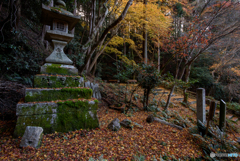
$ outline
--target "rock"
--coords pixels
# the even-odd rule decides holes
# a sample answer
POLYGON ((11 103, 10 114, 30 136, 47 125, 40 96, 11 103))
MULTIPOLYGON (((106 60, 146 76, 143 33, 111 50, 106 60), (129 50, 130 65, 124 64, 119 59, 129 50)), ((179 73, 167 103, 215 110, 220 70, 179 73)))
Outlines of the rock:
POLYGON ((240 138, 239 136, 237 141, 240 145, 240 138))
POLYGON ((188 102, 188 105, 196 104, 196 101, 191 101, 193 102, 188 102))
MULTIPOLYGON (((204 133, 205 133, 206 130, 206 126, 199 120, 198 119, 197 124, 199 132, 204 133)), ((215 135, 214 135, 210 129, 209 128, 207 134, 207 135, 211 137, 219 138, 215 135)))
POLYGON ((173 98, 174 101, 183 101, 184 98, 173 98))
POLYGON ((36 148, 40 146, 42 138, 43 130, 43 128, 42 127, 28 126, 27 126, 24 134, 21 141, 20 146, 21 147, 26 147, 28 146, 36 148))
POLYGON ((197 134, 192 134, 193 138, 194 141, 197 142, 200 147, 204 149, 209 153, 211 152, 211 148, 207 145, 209 145, 206 141, 201 135, 197 134))
POLYGON ((134 129, 133 128, 132 121, 127 119, 124 119, 124 120, 120 122, 120 125, 126 128, 134 129))
POLYGON ((119 121, 118 117, 117 119, 116 117, 108 126, 109 129, 113 131, 118 131, 121 127, 119 121))
POLYGON ((154 116, 153 115, 149 115, 146 120, 148 123, 152 123, 154 120, 154 116))
POLYGON ((134 126, 135 128, 135 126, 139 128, 143 128, 143 126, 135 122, 133 122, 134 126))
POLYGON ((199 134, 198 126, 195 126, 191 127, 187 130, 189 130, 189 133, 194 134, 199 134))
POLYGON ((85 83, 85 87, 91 88, 93 90, 93 94, 92 97, 97 99, 101 99, 101 95, 98 84, 90 83, 92 82, 88 81, 86 82, 85 83))
POLYGON ((179 128, 177 129, 182 130, 183 128, 182 127, 168 122, 164 120, 158 119, 160 118, 155 117, 154 120, 155 121, 168 125, 172 127, 179 128))

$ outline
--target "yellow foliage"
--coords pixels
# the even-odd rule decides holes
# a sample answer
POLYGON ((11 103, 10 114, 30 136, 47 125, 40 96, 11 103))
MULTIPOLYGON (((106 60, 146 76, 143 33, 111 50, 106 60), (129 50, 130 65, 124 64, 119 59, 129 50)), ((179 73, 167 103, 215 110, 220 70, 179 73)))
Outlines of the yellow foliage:
MULTIPOLYGON (((137 52, 138 56, 142 59, 141 52, 136 51, 141 51, 142 45, 141 43, 137 45, 134 41, 130 39, 130 35, 138 40, 138 42, 144 40, 142 34, 144 24, 149 36, 158 44, 161 44, 160 37, 167 36, 169 27, 170 27, 172 20, 170 16, 166 16, 165 13, 171 12, 171 6, 178 2, 175 0, 148 0, 147 6, 142 2, 138 2, 134 1, 132 5, 129 9, 125 19, 121 21, 121 27, 120 29, 125 38, 119 36, 115 36, 108 45, 114 47, 123 45, 123 43, 128 43, 132 49, 137 52), (164 5, 160 5, 157 3, 164 3, 164 5)), ((114 0, 110 0, 109 5, 111 6, 109 11, 115 16, 115 20, 119 17, 128 1, 128 0, 117 1, 116 5, 114 0)), ((114 53, 121 51, 114 50, 114 53)))

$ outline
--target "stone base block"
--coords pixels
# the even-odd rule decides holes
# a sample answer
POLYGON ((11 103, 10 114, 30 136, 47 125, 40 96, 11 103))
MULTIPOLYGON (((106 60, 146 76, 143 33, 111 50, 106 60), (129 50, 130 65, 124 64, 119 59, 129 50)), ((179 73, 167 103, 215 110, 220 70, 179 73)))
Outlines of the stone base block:
POLYGON ((98 102, 96 99, 90 99, 88 100, 84 99, 80 100, 76 99, 75 100, 61 101, 54 103, 55 102, 35 103, 25 103, 17 105, 16 113, 18 117, 17 122, 14 133, 14 137, 23 136, 25 130, 27 126, 35 126, 42 127, 44 134, 54 133, 55 131, 60 132, 65 132, 88 128, 90 129, 99 127, 99 124, 97 116, 98 102))
POLYGON ((48 88, 37 89, 31 88, 27 88, 25 94, 25 102, 39 102, 50 101, 61 100, 76 99, 81 98, 90 99, 92 95, 93 92, 92 89, 83 87, 76 87, 74 88, 60 88, 56 89, 48 88))
POLYGON ((49 63, 45 63, 42 67, 41 65, 40 73, 43 74, 60 75, 78 75, 78 69, 76 68, 72 65, 56 64, 49 63))
POLYGON ((44 75, 36 75, 34 78, 34 87, 37 88, 53 88, 70 87, 84 87, 84 78, 79 76, 68 76, 58 75, 56 76, 46 75, 42 74, 44 75))

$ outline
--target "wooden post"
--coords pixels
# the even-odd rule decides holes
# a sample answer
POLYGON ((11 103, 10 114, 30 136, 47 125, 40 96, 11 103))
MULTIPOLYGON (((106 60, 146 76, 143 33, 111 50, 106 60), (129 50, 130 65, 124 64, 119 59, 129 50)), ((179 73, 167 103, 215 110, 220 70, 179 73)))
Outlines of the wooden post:
POLYGON ((215 101, 211 101, 210 107, 209 114, 207 122, 207 127, 206 128, 205 135, 207 135, 208 130, 210 121, 213 119, 216 107, 216 105, 217 105, 215 101))
POLYGON ((219 128, 222 132, 224 127, 225 127, 226 123, 226 103, 221 99, 220 103, 220 107, 219 122, 219 128))

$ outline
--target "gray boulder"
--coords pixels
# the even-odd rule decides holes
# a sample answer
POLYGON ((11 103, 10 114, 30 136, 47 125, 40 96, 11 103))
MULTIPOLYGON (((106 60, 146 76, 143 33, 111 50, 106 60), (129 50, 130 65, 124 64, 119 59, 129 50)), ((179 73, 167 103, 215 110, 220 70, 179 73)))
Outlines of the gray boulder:
POLYGON ((135 122, 133 122, 134 126, 134 127, 143 128, 143 126, 135 122))
POLYGON ((109 129, 113 131, 117 131, 121 128, 120 123, 118 118, 116 118, 108 125, 108 129, 109 129))
POLYGON ((27 126, 24 134, 21 141, 20 146, 21 147, 26 147, 28 146, 36 148, 40 146, 42 138, 43 133, 43 129, 42 127, 28 126, 27 126))
POLYGON ((124 120, 120 122, 120 125, 126 128, 133 129, 135 127, 139 128, 143 128, 143 126, 135 122, 130 121, 132 120, 125 119, 124 120))
POLYGON ((90 83, 92 82, 88 81, 86 82, 85 83, 85 87, 91 88, 93 92, 93 93, 92 97, 97 99, 101 99, 101 95, 98 84, 90 83))
POLYGON ((124 120, 120 122, 120 125, 126 128, 128 128, 133 129, 133 125, 131 120, 125 119, 124 120))

